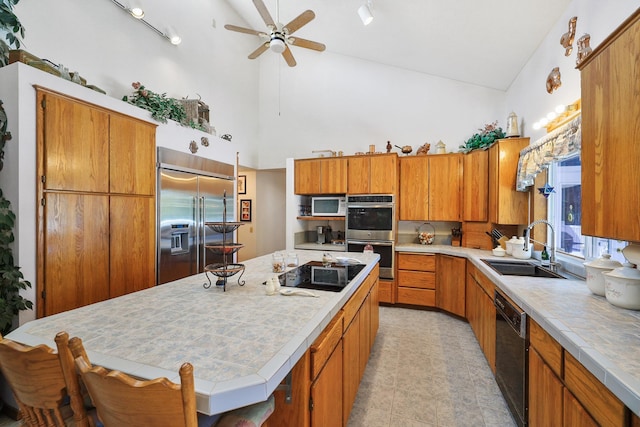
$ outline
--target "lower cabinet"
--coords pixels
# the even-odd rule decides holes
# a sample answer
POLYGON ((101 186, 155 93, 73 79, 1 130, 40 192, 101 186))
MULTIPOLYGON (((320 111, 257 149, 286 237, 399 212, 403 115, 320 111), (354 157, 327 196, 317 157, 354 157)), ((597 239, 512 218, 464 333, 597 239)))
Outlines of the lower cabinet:
POLYGON ((623 427, 629 425, 630 412, 621 401, 614 396, 605 386, 533 320, 529 319, 530 340, 529 357, 529 426, 563 426, 567 427, 616 426, 623 427))
POLYGON ((275 392, 276 407, 274 412, 263 426, 270 427, 333 427, 346 426, 379 326, 379 316, 378 312, 379 294, 378 286, 379 267, 375 268, 294 367, 291 373, 291 402, 286 402, 286 393, 280 390, 275 392))
POLYGON ((436 261, 436 299, 437 307, 448 312, 465 318, 466 313, 465 300, 466 260, 467 259, 448 255, 438 254, 436 261))
POLYGON ((496 312, 493 302, 493 297, 495 285, 470 262, 467 262, 466 301, 466 317, 493 372, 495 373, 496 335, 496 312))
POLYGON ((407 304, 431 307, 436 306, 436 255, 432 254, 427 254, 405 253, 400 252, 396 254, 397 274, 397 295, 396 302, 402 304, 407 304))
POLYGON ((395 302, 395 279, 379 279, 379 301, 383 303, 394 304, 395 302))

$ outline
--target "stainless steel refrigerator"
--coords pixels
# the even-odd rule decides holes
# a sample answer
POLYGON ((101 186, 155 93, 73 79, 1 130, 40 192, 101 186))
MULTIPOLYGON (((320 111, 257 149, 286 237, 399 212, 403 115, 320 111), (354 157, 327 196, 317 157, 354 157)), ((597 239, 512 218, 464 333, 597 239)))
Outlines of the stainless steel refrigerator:
MULTIPOLYGON (((199 273, 209 264, 222 262, 222 257, 207 250, 205 246, 222 242, 223 235, 210 229, 204 222, 222 222, 224 213, 224 197, 226 193, 226 221, 235 221, 234 180, 234 167, 220 162, 163 148, 158 148, 158 167, 157 171, 158 195, 158 256, 157 283, 161 284, 199 273)), ((227 242, 233 242, 233 236, 227 235, 227 242)))

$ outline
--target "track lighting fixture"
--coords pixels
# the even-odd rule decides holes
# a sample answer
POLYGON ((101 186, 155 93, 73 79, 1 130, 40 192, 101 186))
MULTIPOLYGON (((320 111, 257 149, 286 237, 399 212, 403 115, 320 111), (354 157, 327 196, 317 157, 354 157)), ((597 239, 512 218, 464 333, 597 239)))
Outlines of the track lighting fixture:
POLYGON ((144 24, 155 32, 159 35, 164 38, 170 42, 174 45, 177 45, 181 43, 181 38, 174 32, 172 30, 170 35, 160 30, 154 26, 144 19, 145 13, 141 8, 137 7, 133 7, 131 8, 121 3, 117 0, 111 0, 113 3, 136 19, 144 24))
POLYGON ((367 2, 361 6, 358 10, 358 14, 360 18, 365 26, 370 24, 373 20, 373 16, 372 12, 373 6, 371 0, 367 0, 367 2))

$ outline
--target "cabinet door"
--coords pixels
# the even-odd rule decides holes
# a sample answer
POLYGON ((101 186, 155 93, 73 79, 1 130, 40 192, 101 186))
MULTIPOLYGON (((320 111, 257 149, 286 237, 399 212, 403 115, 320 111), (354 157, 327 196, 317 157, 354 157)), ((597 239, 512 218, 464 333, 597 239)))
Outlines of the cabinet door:
POLYGON ((320 192, 323 194, 345 194, 347 191, 347 160, 343 158, 332 158, 330 159, 322 159, 320 163, 320 192))
POLYGON ((387 155, 375 155, 370 158, 370 193, 379 194, 395 194, 397 190, 397 180, 398 158, 396 154, 391 154, 387 155))
POLYGON ((155 206, 154 197, 110 196, 110 268, 111 274, 109 295, 111 298, 155 286, 155 206))
MULTIPOLYGON (((44 234, 44 249, 42 290, 44 298, 44 317, 64 311, 108 299, 109 291, 109 197, 105 195, 45 193, 44 234)), ((128 235, 133 236, 131 228, 128 235)))
POLYGON ((369 297, 371 318, 370 323, 370 351, 373 346, 379 327, 379 279, 377 279, 371 289, 371 297, 369 297))
POLYGON ((427 156, 412 156, 400 158, 400 176, 399 207, 399 220, 427 220, 428 216, 428 175, 429 165, 427 156))
POLYGON ((348 159, 347 168, 348 173, 347 182, 347 186, 348 188, 347 193, 352 194, 366 194, 370 193, 370 184, 371 164, 369 156, 356 156, 348 159))
POLYGON ((480 312, 482 327, 482 334, 483 338, 482 347, 490 367, 495 374, 496 356, 496 310, 493 301, 493 295, 491 297, 482 291, 480 295, 480 312))
POLYGON ((109 146, 110 170, 110 192, 124 194, 155 195, 155 177, 156 163, 155 130, 157 126, 118 114, 112 113, 110 117, 110 142, 109 146))
POLYGON ((360 345, 359 349, 360 353, 359 362, 359 381, 362 379, 368 360, 372 340, 371 339, 371 295, 370 292, 361 307, 359 315, 360 321, 360 345))
POLYGON ((488 221, 489 161, 489 154, 487 150, 476 150, 463 156, 463 221, 488 221))
POLYGON ((295 178, 294 187, 296 194, 320 194, 320 159, 312 159, 296 160, 294 163, 294 174, 295 178))
POLYGON ((563 417, 563 427, 597 427, 598 423, 592 418, 580 403, 567 388, 563 388, 563 406, 564 410, 563 417))
POLYGON ((462 217, 462 154, 451 154, 449 155, 439 155, 429 156, 428 212, 428 220, 437 221, 461 221, 462 217))
POLYGON ((357 394, 360 381, 359 371, 360 361, 360 318, 358 313, 353 319, 351 323, 347 326, 343 335, 343 391, 344 401, 342 411, 343 413, 344 425, 346 425, 357 394))
POLYGON ((311 413, 311 426, 316 427, 339 426, 343 426, 343 386, 340 380, 343 375, 343 358, 342 360, 343 345, 341 340, 318 377, 312 384, 311 389, 312 408, 311 413))
POLYGON ((503 224, 527 224, 528 210, 528 192, 516 192, 516 177, 520 151, 528 145, 529 138, 513 138, 506 140, 500 140, 489 148, 489 199, 490 219, 492 223, 503 224))
POLYGON ((436 289, 436 303, 439 308, 462 317, 465 317, 465 289, 466 267, 466 259, 452 256, 439 254, 437 257, 436 280, 437 284, 436 289))
POLYGON ((93 192, 109 192, 109 114, 104 111, 80 102, 44 92, 38 92, 38 97, 42 122, 43 158, 44 189, 93 192))
POLYGON ((529 394, 528 403, 529 407, 528 420, 529 425, 534 426, 561 426, 563 418, 563 385, 561 381, 545 363, 534 349, 530 347, 529 356, 529 394))
POLYGON ((630 183, 640 183, 640 169, 637 165, 640 154, 640 145, 637 137, 640 133, 638 94, 640 90, 640 82, 637 77, 640 66, 640 58, 636 53, 640 48, 640 13, 636 13, 634 17, 622 31, 617 31, 609 45, 592 53, 581 69, 582 147, 581 155, 582 163, 582 234, 623 240, 640 241, 640 193, 629 189, 630 183))

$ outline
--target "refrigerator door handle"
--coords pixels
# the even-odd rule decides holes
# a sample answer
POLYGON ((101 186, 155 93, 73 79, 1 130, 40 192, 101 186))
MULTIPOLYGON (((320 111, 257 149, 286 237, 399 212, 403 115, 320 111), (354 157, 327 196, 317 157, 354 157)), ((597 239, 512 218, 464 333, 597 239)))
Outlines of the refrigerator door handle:
POLYGON ((201 228, 201 238, 202 254, 201 258, 202 262, 202 267, 198 269, 198 272, 204 271, 204 267, 207 265, 206 258, 206 250, 207 252, 206 243, 206 230, 205 221, 206 217, 205 202, 205 197, 201 195, 200 200, 200 211, 201 215, 199 225, 201 228))

